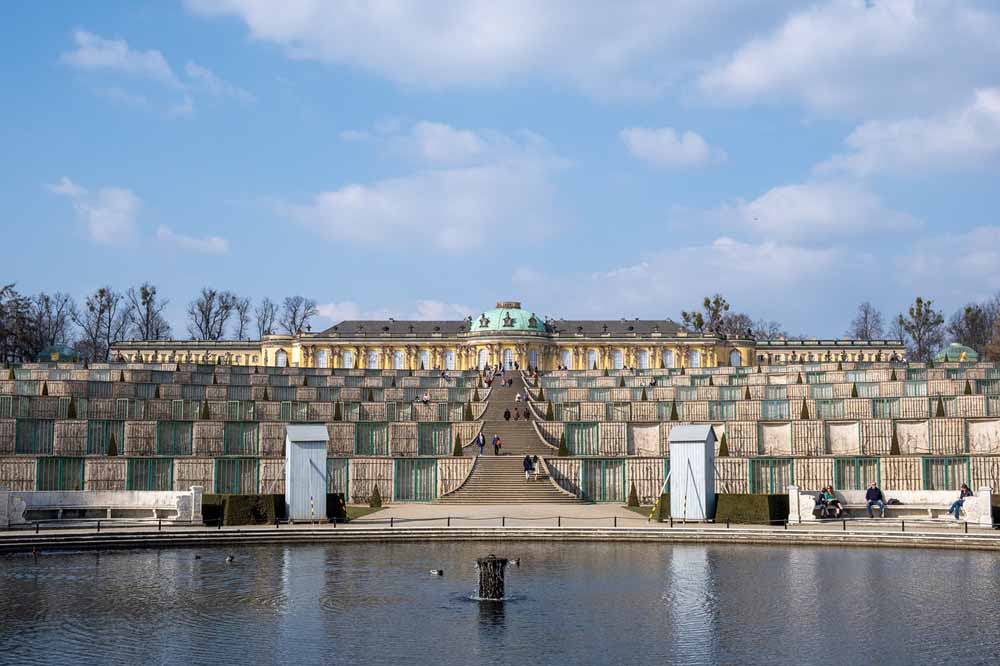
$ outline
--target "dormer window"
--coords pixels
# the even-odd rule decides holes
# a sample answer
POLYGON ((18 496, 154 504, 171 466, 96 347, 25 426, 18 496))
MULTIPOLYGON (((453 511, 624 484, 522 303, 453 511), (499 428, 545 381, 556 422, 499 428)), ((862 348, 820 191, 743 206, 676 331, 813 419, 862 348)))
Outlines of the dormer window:
POLYGON ((533 313, 532 315, 528 320, 528 324, 530 328, 536 328, 537 326, 537 320, 533 313))

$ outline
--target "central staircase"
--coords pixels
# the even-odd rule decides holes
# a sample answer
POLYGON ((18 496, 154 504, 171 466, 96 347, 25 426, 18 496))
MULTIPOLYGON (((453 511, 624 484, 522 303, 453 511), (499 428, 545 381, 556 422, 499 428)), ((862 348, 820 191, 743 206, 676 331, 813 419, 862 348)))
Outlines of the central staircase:
POLYGON ((513 415, 515 408, 526 409, 526 387, 519 373, 508 372, 506 377, 514 379, 512 387, 500 386, 498 376, 493 386, 483 418, 483 434, 486 440, 484 455, 480 456, 475 445, 466 448, 466 454, 477 456, 470 476, 458 489, 439 498, 438 503, 463 504, 501 504, 572 503, 581 502, 575 496, 559 488, 545 473, 540 461, 536 468, 536 474, 530 482, 524 479, 523 459, 526 454, 540 457, 554 454, 554 449, 541 441, 530 420, 521 419, 514 421, 513 415), (502 441, 501 455, 493 456, 492 439, 498 433, 502 441), (511 421, 504 420, 503 413, 507 408, 512 412, 511 421), (519 391, 523 402, 515 402, 515 396, 519 391))

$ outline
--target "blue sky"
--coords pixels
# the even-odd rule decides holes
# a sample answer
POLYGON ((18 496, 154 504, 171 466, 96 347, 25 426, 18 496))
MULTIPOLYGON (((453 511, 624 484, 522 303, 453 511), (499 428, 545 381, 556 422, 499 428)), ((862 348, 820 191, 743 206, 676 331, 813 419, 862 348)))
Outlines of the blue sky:
POLYGON ((0 198, 7 248, 1 282, 17 281, 20 291, 67 291, 79 298, 103 283, 121 288, 151 280, 169 300, 174 331, 183 332, 183 309, 204 284, 255 298, 303 294, 320 302, 323 321, 372 316, 458 318, 514 297, 540 314, 558 317, 672 317, 717 290, 754 318, 778 319, 792 333, 841 336, 862 299, 892 315, 921 294, 947 310, 1000 291, 1000 223, 997 219, 1000 105, 1000 11, 994 3, 890 0, 808 3, 706 0, 667 2, 537 2, 338 3, 193 0, 179 3, 18 3, 9 5, 0 79, 5 94, 0 198))

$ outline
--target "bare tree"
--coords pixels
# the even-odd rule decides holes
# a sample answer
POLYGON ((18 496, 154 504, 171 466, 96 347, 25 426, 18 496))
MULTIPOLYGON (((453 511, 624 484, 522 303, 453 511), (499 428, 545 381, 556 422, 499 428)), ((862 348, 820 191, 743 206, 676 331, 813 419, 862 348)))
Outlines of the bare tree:
POLYGON ((299 333, 307 327, 310 319, 318 314, 318 309, 315 301, 301 296, 291 296, 284 299, 281 315, 279 323, 286 332, 292 335, 299 333))
POLYGON ((33 360, 31 353, 31 340, 33 333, 32 302, 30 298, 22 295, 14 289, 16 285, 12 283, 7 285, 0 285, 0 360, 11 363, 33 360))
POLYGON ((724 318, 730 307, 726 299, 718 293, 711 297, 705 296, 702 305, 704 312, 694 311, 682 311, 681 315, 684 325, 689 328, 710 333, 717 333, 721 330, 724 318))
POLYGON ((1000 361, 1000 316, 994 322, 992 333, 990 341, 986 346, 984 350, 985 360, 994 361, 1000 361))
POLYGON ((775 340, 781 338, 788 338, 788 334, 778 321, 759 319, 753 323, 752 332, 754 339, 764 341, 775 340))
POLYGON ((273 330, 277 317, 277 306, 269 299, 265 297, 255 309, 254 311, 259 339, 265 336, 273 334, 273 330))
POLYGON ((203 287, 198 298, 190 303, 187 310, 188 320, 188 331, 193 339, 214 341, 223 339, 227 323, 233 312, 236 299, 235 295, 227 291, 220 291, 207 287, 203 287))
POLYGON ((52 295, 41 292, 32 299, 32 316, 36 351, 36 355, 45 349, 57 344, 70 344, 72 335, 72 318, 77 309, 75 303, 70 295, 59 292, 52 295))
POLYGON ((899 315, 897 319, 900 328, 905 335, 909 356, 912 360, 921 361, 926 361, 930 360, 935 349, 941 346, 944 340, 944 319, 941 313, 932 308, 933 301, 917 297, 914 303, 908 310, 908 316, 899 315))
POLYGON ((950 319, 947 328, 951 340, 971 347, 978 353, 982 354, 992 337, 996 316, 988 304, 969 303, 954 313, 950 319))
POLYGON ((171 332, 171 327, 162 314, 170 301, 157 298, 157 288, 146 281, 137 289, 133 287, 128 290, 127 295, 130 321, 133 337, 144 341, 169 339, 171 332))
POLYGON ((719 332, 731 337, 746 337, 752 334, 753 321, 749 316, 744 313, 727 313, 723 318, 719 332))
POLYGON ((80 327, 82 335, 79 345, 84 356, 93 360, 108 360, 112 345, 125 339, 130 322, 128 311, 123 295, 115 291, 109 285, 98 289, 86 299, 85 305, 73 314, 73 321, 80 327))
POLYGON ((881 312, 874 307, 871 303, 866 301, 860 304, 858 307, 857 313, 846 334, 850 339, 865 340, 873 340, 882 338, 883 334, 883 318, 881 312))
POLYGON ((236 297, 233 306, 236 316, 236 340, 244 340, 249 338, 249 327, 251 319, 251 299, 247 297, 236 297))

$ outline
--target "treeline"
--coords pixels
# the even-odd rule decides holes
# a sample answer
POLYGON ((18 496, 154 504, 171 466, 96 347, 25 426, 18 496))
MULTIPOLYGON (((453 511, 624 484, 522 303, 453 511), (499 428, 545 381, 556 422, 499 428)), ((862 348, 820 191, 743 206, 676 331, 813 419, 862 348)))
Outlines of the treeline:
MULTIPOLYGON (((881 312, 869 302, 861 302, 845 336, 852 339, 871 340, 887 338, 903 340, 910 360, 927 362, 946 342, 958 342, 972 348, 985 360, 1000 360, 1000 293, 982 302, 971 302, 957 309, 946 322, 943 312, 933 308, 933 301, 918 296, 905 313, 899 313, 888 322, 881 312)), ((793 339, 805 339, 804 335, 790 336, 777 321, 755 320, 743 313, 731 312, 730 304, 721 294, 704 297, 700 310, 681 311, 681 320, 687 329, 730 336, 751 337, 756 340, 793 339)))
MULTIPOLYGON (((121 292, 109 286, 99 287, 81 303, 64 293, 26 295, 17 291, 15 284, 0 285, 0 362, 17 363, 35 360, 41 352, 58 345, 72 347, 86 360, 107 361, 113 344, 127 340, 162 340, 176 337, 164 314, 169 301, 159 295, 157 287, 148 282, 121 292)), ((205 287, 186 309, 186 327, 189 338, 197 340, 248 339, 280 332, 293 334, 310 329, 310 320, 318 314, 316 301, 300 296, 286 297, 280 306, 266 297, 255 304, 247 297, 241 297, 232 292, 205 287)))

